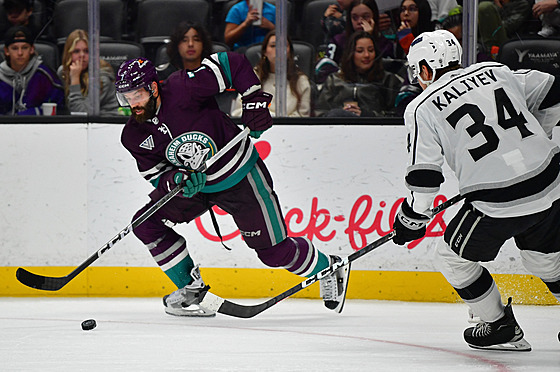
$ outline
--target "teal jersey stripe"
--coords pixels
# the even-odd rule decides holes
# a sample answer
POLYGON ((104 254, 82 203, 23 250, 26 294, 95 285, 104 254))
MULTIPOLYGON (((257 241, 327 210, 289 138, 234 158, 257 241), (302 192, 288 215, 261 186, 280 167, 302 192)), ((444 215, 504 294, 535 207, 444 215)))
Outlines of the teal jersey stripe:
POLYGON ((217 52, 218 59, 224 73, 225 73, 229 89, 232 85, 232 81, 231 70, 228 56, 226 52, 219 52, 218 54, 217 52))
POLYGON ((268 224, 272 230, 273 238, 273 245, 280 243, 286 238, 284 226, 279 219, 283 218, 277 209, 275 202, 270 197, 270 192, 267 188, 266 182, 261 175, 257 167, 254 167, 250 173, 258 194, 266 210, 266 217, 268 217, 268 224))
POLYGON ((255 148, 253 148, 252 153, 248 161, 239 169, 230 176, 224 180, 215 184, 210 186, 206 185, 201 191, 203 193, 210 193, 219 192, 225 190, 234 186, 242 180, 249 172, 253 168, 259 157, 259 155, 255 148))

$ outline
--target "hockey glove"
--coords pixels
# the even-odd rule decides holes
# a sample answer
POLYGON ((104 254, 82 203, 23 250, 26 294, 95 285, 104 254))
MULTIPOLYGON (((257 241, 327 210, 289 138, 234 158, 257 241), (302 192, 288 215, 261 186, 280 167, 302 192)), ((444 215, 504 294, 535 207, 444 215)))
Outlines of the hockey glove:
POLYGON ((397 234, 393 237, 394 244, 403 245, 411 241, 422 238, 426 232, 426 226, 430 219, 429 217, 415 212, 408 204, 407 200, 405 199, 402 204, 400 209, 395 218, 393 225, 393 228, 397 234))
POLYGON ((186 198, 190 198, 202 190, 206 182, 206 174, 199 172, 187 172, 182 170, 175 173, 174 176, 174 181, 176 185, 178 185, 185 180, 184 184, 182 196, 186 198))
POLYGON ((259 138, 261 134, 272 126, 272 118, 268 108, 272 99, 272 95, 261 90, 260 90, 242 98, 242 121, 244 125, 250 128, 250 137, 259 138))

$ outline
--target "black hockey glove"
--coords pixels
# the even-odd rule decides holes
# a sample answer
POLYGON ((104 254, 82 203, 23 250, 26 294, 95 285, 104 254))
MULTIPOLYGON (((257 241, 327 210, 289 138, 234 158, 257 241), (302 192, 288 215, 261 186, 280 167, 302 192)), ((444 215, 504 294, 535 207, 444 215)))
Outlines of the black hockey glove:
POLYGON ((242 97, 242 121, 245 126, 249 127, 251 136, 255 138, 259 138, 261 134, 272 126, 272 118, 268 108, 273 96, 270 94, 260 90, 253 93, 246 97, 242 97))
POLYGON ((167 192, 171 191, 174 187, 178 185, 184 181, 183 191, 181 195, 186 198, 190 198, 200 191, 201 191, 204 186, 206 182, 206 174, 199 172, 189 172, 182 169, 166 172, 170 174, 163 175, 164 179, 160 180, 165 182, 165 187, 167 192))
POLYGON ((393 228, 397 234, 393 237, 394 244, 403 245, 409 242, 423 237, 426 232, 426 226, 430 219, 429 217, 415 212, 408 204, 407 200, 405 199, 402 204, 400 209, 395 218, 393 225, 393 228))

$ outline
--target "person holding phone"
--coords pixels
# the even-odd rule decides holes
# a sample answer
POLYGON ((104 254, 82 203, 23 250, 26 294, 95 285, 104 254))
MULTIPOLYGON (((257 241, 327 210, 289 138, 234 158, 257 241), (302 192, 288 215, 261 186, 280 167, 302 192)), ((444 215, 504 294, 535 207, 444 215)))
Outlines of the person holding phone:
POLYGON ((261 43, 268 32, 275 29, 275 15, 276 9, 274 5, 258 0, 242 0, 231 8, 226 17, 226 24, 224 34, 224 42, 234 50, 256 43, 261 43))

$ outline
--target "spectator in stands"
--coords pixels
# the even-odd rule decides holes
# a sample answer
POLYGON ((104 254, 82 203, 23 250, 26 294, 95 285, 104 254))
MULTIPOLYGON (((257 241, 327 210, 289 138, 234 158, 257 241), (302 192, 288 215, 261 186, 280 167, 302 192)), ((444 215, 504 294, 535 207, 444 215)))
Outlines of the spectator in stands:
POLYGON ((48 26, 48 24, 43 25, 34 18, 36 17, 33 13, 33 0, 4 0, 2 5, 7 19, 2 20, 2 26, 0 26, 0 35, 5 35, 9 27, 20 25, 27 27, 35 39, 40 40, 55 41, 51 30, 48 26))
POLYGON ((41 105, 47 102, 56 103, 58 110, 64 110, 64 93, 62 84, 55 72, 42 63, 41 57, 35 54, 34 39, 31 31, 24 26, 14 26, 8 30, 4 38, 4 51, 5 59, 0 65, 0 115, 42 115, 41 105))
POLYGON ((510 39, 525 31, 525 27, 527 22, 532 16, 531 6, 527 0, 494 0, 493 2, 483 1, 479 2, 478 21, 480 39, 486 50, 493 55, 497 55, 499 47, 505 42, 510 39))
POLYGON ((399 42, 399 46, 406 55, 414 38, 423 32, 432 31, 434 28, 431 19, 432 15, 430 6, 427 0, 402 0, 400 8, 400 16, 401 24, 397 31, 397 35, 399 42))
MULTIPOLYGON (((87 113, 91 111, 90 103, 88 99, 89 77, 88 69, 89 61, 89 46, 88 35, 86 31, 81 29, 76 29, 69 34, 65 43, 62 56, 62 64, 59 70, 59 73, 65 85, 65 92, 68 110, 72 113, 87 113)), ((100 115, 118 115, 118 103, 116 98, 115 81, 115 72, 109 63, 100 59, 100 93, 99 97, 100 111, 100 115)))
POLYGON ((532 8, 533 15, 541 20, 542 25, 542 29, 537 33, 543 37, 558 37, 560 33, 560 2, 557 0, 536 0, 532 8))
POLYGON ((317 83, 323 83, 330 74, 338 71, 340 61, 348 39, 355 31, 366 31, 373 35, 375 40, 379 58, 396 56, 393 43, 384 37, 381 32, 381 28, 388 29, 391 24, 390 18, 385 14, 381 17, 375 0, 354 0, 348 9, 346 19, 345 31, 334 36, 330 41, 327 47, 327 51, 324 57, 320 59, 315 68, 315 79, 317 83))
MULTIPOLYGON (((201 66, 203 59, 211 55, 212 51, 212 42, 210 34, 204 27, 197 23, 186 21, 179 24, 170 37, 170 41, 167 45, 167 54, 169 58, 169 62, 155 67, 159 80, 165 80, 175 71, 182 69, 194 70, 201 66)), ((236 92, 227 90, 215 96, 217 103, 222 111, 229 114, 232 108, 233 102, 237 94, 236 92)))
POLYGON ((202 60, 210 55, 212 51, 212 43, 210 35, 205 28, 198 24, 190 22, 181 22, 176 28, 170 37, 170 41, 167 45, 167 54, 169 58, 169 62, 156 67, 159 79, 164 80, 172 73, 178 70, 183 69, 193 70, 200 67, 202 60))
POLYGON ((379 57, 394 56, 393 44, 385 38, 381 33, 381 29, 389 29, 391 21, 386 14, 380 15, 377 4, 375 0, 354 0, 350 6, 347 13, 346 25, 344 33, 335 36, 329 44, 329 50, 332 50, 331 55, 329 57, 338 63, 346 46, 346 42, 355 31, 366 31, 373 35, 377 42, 377 48, 379 51, 379 57))
POLYGON ((250 0, 242 0, 230 8, 225 20, 226 24, 224 34, 225 43, 235 50, 241 47, 245 47, 255 43, 261 43, 264 39, 265 35, 271 30, 275 29, 275 16, 276 10, 275 6, 263 1, 262 14, 255 8, 249 4, 250 0))
POLYGON ((332 4, 328 6, 324 13, 321 23, 324 32, 326 37, 325 42, 331 39, 337 35, 344 32, 346 24, 347 12, 351 5, 353 0, 337 0, 337 4, 332 4))
MULTIPOLYGON (((291 40, 288 36, 287 63, 287 79, 288 83, 286 97, 286 115, 290 117, 310 117, 310 112, 311 88, 309 78, 296 66, 293 51, 293 45, 291 40)), ((275 83, 276 77, 275 73, 276 51, 276 34, 274 30, 268 33, 263 41, 261 51, 261 58, 255 67, 255 71, 260 80, 263 91, 275 95, 275 83)), ((240 97, 239 96, 231 116, 241 116, 242 110, 240 97)), ((273 99, 269 108, 271 115, 276 117, 275 100, 273 99)))
POLYGON ((360 117, 393 116, 395 98, 404 80, 395 74, 385 71, 380 59, 377 55, 374 36, 366 31, 358 31, 351 36, 342 57, 340 72, 329 76, 324 84, 319 96, 315 111, 319 116, 340 117, 360 117))

